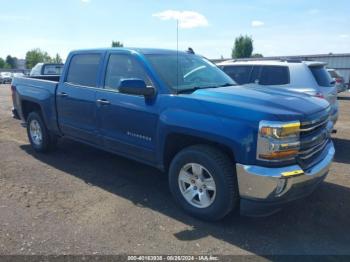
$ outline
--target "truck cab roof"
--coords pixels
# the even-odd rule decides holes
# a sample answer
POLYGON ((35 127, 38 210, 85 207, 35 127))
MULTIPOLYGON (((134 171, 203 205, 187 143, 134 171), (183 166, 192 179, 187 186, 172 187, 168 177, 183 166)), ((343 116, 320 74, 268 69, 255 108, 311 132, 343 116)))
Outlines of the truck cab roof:
POLYGON ((124 47, 118 47, 116 48, 104 48, 86 49, 74 50, 70 52, 71 54, 97 52, 101 52, 106 51, 104 52, 119 51, 124 51, 130 53, 136 52, 137 53, 145 55, 152 54, 174 54, 179 53, 186 54, 187 52, 180 50, 179 51, 167 49, 154 48, 150 48, 124 47))

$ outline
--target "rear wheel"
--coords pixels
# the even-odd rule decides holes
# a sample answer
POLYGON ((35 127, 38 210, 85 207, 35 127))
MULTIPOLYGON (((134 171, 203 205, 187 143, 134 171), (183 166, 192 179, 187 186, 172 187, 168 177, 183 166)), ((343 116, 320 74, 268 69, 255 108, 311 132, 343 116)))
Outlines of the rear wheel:
POLYGON ((35 151, 40 152, 46 152, 55 147, 57 140, 55 136, 48 131, 41 116, 38 112, 32 112, 28 115, 27 122, 27 134, 32 147, 35 151))
POLYGON ((239 198, 236 175, 233 163, 224 153, 217 149, 206 145, 196 145, 185 149, 179 152, 172 161, 169 172, 169 183, 171 191, 175 199, 183 209, 192 215, 200 219, 214 221, 222 218, 237 207, 239 198))

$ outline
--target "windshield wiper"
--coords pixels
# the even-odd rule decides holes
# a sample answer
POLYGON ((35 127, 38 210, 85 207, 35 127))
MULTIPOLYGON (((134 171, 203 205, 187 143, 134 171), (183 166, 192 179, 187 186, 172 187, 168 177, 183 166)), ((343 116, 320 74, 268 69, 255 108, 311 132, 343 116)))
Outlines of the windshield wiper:
POLYGON ((224 84, 216 86, 219 87, 224 87, 231 86, 235 86, 238 84, 232 83, 226 83, 224 84))
POLYGON ((203 89, 215 88, 222 87, 233 86, 236 84, 230 83, 225 83, 225 84, 209 86, 204 86, 194 87, 186 89, 180 89, 175 91, 178 93, 192 93, 196 91, 196 90, 203 89))
POLYGON ((193 88, 181 89, 176 90, 176 93, 192 93, 199 89, 202 89, 202 87, 191 87, 193 88))

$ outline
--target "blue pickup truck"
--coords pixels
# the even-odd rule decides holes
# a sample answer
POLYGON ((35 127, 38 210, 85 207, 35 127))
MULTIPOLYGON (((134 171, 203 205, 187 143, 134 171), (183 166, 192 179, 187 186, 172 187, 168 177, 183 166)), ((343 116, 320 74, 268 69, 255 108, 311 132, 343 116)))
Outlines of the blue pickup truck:
POLYGON ((28 136, 33 149, 39 152, 46 152, 53 148, 58 137, 65 137, 157 167, 167 173, 170 189, 177 203, 187 212, 201 219, 217 221, 235 209, 245 215, 256 216, 267 215, 277 211, 285 204, 310 194, 327 175, 335 152, 330 136, 333 124, 329 120, 330 106, 325 100, 297 93, 263 87, 247 88, 236 85, 233 80, 208 60, 194 54, 169 50, 114 48, 74 51, 69 54, 61 76, 51 80, 27 78, 15 78, 12 84, 13 114, 26 123, 28 136))

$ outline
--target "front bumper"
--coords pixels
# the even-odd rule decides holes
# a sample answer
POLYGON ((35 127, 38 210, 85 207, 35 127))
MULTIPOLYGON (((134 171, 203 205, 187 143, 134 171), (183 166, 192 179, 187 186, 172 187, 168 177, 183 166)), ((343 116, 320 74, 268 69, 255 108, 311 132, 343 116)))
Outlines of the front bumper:
POLYGON ((14 108, 12 108, 12 115, 14 119, 16 119, 20 120, 20 117, 17 110, 14 108))
POLYGON ((298 164, 284 167, 276 168, 237 164, 236 167, 239 189, 241 200, 240 206, 241 214, 251 216, 265 216, 277 212, 285 204, 289 202, 309 195, 327 175, 335 153, 334 144, 330 141, 327 147, 327 153, 323 159, 307 170, 303 170, 298 164), (300 173, 297 175, 290 175, 294 173, 300 173))
POLYGON ((330 119, 333 124, 333 127, 335 125, 338 119, 339 113, 338 114, 338 109, 337 109, 331 114, 330 119))

